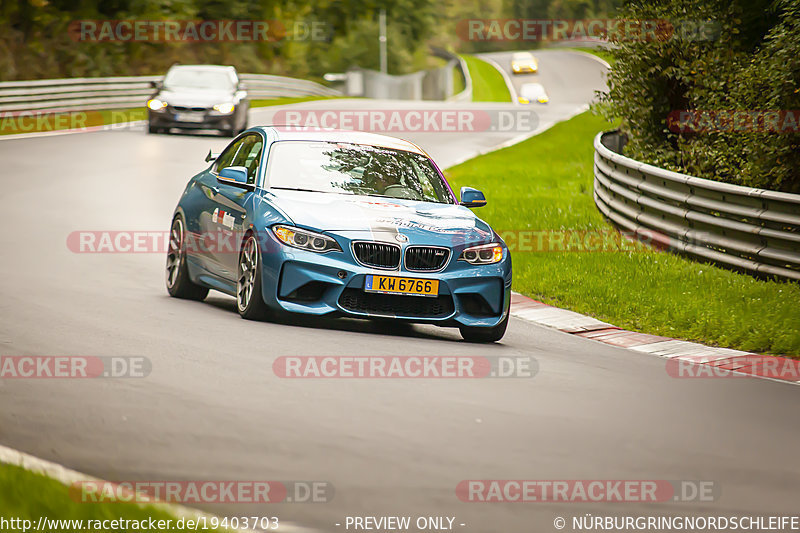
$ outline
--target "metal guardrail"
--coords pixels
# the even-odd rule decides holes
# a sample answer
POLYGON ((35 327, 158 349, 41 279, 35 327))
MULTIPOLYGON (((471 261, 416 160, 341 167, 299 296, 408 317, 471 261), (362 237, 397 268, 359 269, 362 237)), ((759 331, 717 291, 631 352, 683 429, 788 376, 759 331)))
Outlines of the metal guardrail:
MULTIPOLYGON (((146 98, 154 92, 149 83, 161 81, 162 76, 138 76, 132 77, 78 78, 45 80, 0 82, 0 113, 32 111, 46 112, 60 110, 83 110, 124 108, 145 106, 146 98)), ((271 75, 251 74, 240 74, 240 79, 247 87, 250 99, 296 96, 335 96, 341 93, 317 83, 306 80, 271 75)))
POLYGON ((448 101, 467 102, 471 102, 473 95, 472 80, 466 63, 460 56, 456 56, 459 70, 464 81, 464 89, 460 92, 448 98, 448 101))
POLYGON ((448 61, 452 66, 456 67, 462 78, 464 83, 464 89, 460 92, 452 95, 446 98, 447 101, 468 102, 472 102, 472 80, 466 63, 459 55, 442 48, 433 46, 431 49, 432 54, 448 61))
POLYGON ((754 273, 791 280, 800 280, 800 195, 739 186, 690 176, 648 165, 620 155, 626 139, 617 132, 604 132, 594 138, 594 200, 601 213, 620 228, 632 232, 645 241, 709 262, 754 273))

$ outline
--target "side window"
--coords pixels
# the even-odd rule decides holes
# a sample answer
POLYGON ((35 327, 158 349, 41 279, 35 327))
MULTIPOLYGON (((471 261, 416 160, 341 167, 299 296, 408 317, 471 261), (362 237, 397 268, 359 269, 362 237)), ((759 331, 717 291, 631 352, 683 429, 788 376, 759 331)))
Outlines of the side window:
POLYGON ((261 159, 263 145, 263 141, 260 135, 254 134, 244 138, 241 148, 236 155, 231 166, 242 166, 247 168, 248 174, 248 184, 255 184, 257 172, 261 159))
POLYGON ((228 146, 217 159, 215 164, 214 171, 217 172, 224 168, 235 166, 232 162, 238 150, 246 139, 245 137, 228 146))

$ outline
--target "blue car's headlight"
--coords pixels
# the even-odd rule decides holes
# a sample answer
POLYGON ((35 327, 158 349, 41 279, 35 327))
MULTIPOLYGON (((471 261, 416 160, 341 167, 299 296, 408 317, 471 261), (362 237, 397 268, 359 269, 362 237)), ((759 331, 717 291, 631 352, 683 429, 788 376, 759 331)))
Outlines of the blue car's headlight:
POLYGON ((327 236, 320 234, 288 226, 277 225, 272 227, 272 231, 280 241, 289 246, 305 250, 321 253, 332 251, 341 251, 341 248, 335 240, 327 236))
POLYGON ((459 257, 459 261, 465 261, 474 265, 484 265, 497 263, 502 261, 504 254, 502 245, 498 243, 489 244, 471 247, 464 250, 459 257))

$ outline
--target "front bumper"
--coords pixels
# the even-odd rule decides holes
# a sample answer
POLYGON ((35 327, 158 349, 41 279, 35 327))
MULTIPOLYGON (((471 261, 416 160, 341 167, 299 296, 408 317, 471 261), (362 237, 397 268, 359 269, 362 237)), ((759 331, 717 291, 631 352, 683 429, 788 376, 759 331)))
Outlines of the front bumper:
POLYGON ((233 131, 236 127, 236 113, 224 115, 220 114, 213 114, 209 109, 201 112, 197 111, 197 116, 200 117, 198 121, 191 121, 183 120, 181 116, 186 114, 185 112, 175 111, 169 107, 163 111, 153 111, 148 108, 148 119, 151 126, 161 128, 202 129, 212 129, 228 131, 233 131))
POLYGON ((365 318, 390 318, 412 322, 435 324, 445 326, 467 326, 490 327, 497 325, 505 318, 510 305, 511 261, 507 251, 503 260, 497 264, 476 266, 458 260, 456 251, 443 271, 435 273, 411 272, 404 270, 380 270, 362 266, 356 262, 348 248, 343 247, 344 251, 321 254, 290 248, 268 238, 270 244, 262 249, 262 288, 264 301, 272 308, 289 312, 316 315, 332 315, 365 318), (366 277, 371 274, 439 281, 438 297, 385 295, 364 292, 366 277))

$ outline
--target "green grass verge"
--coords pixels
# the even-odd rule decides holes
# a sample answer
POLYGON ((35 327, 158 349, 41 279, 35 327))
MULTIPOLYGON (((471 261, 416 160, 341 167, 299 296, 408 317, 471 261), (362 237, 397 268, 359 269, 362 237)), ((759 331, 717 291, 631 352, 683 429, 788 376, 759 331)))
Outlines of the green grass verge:
MULTIPOLYGON (((43 475, 26 470, 18 466, 0 463, 0 517, 30 520, 35 528, 41 516, 53 520, 84 520, 83 531, 125 531, 125 528, 114 528, 86 527, 88 520, 115 520, 120 519, 142 521, 172 520, 161 524, 172 526, 158 530, 175 531, 194 531, 193 527, 177 527, 178 518, 162 508, 128 503, 82 503, 73 499, 68 487, 57 481, 43 475)), ((61 523, 59 527, 45 527, 45 531, 63 532, 81 530, 73 523, 61 523)), ((23 531, 21 527, 10 527, 11 530, 23 531)), ((201 522, 199 530, 203 531, 201 522)))
POLYGON ((317 100, 322 100, 344 98, 348 98, 343 96, 306 96, 302 97, 286 97, 267 99, 255 99, 250 102, 251 107, 265 107, 279 105, 285 105, 317 100))
POLYGON ((528 241, 518 241, 519 232, 554 231, 556 235, 570 235, 571 230, 608 233, 610 228, 593 203, 593 138, 598 131, 610 129, 612 125, 587 112, 517 145, 473 159, 450 169, 448 174, 454 187, 473 186, 487 192, 488 205, 476 212, 501 234, 510 232, 516 243, 510 241, 514 266, 514 290, 548 303, 593 316, 623 328, 745 350, 800 356, 800 285, 762 280, 645 247, 635 251, 567 252, 522 251, 535 249, 536 233, 530 233, 528 241))
POLYGON ((143 120, 147 119, 146 107, 108 110, 96 110, 49 113, 45 111, 35 115, 28 113, 16 116, 4 114, 0 118, 0 135, 7 135, 60 130, 85 128, 143 120))
POLYGON ((473 101, 478 102, 511 102, 511 96, 502 76, 496 68, 490 64, 476 57, 468 55, 463 55, 462 57, 467 64, 472 82, 473 96, 473 101))

